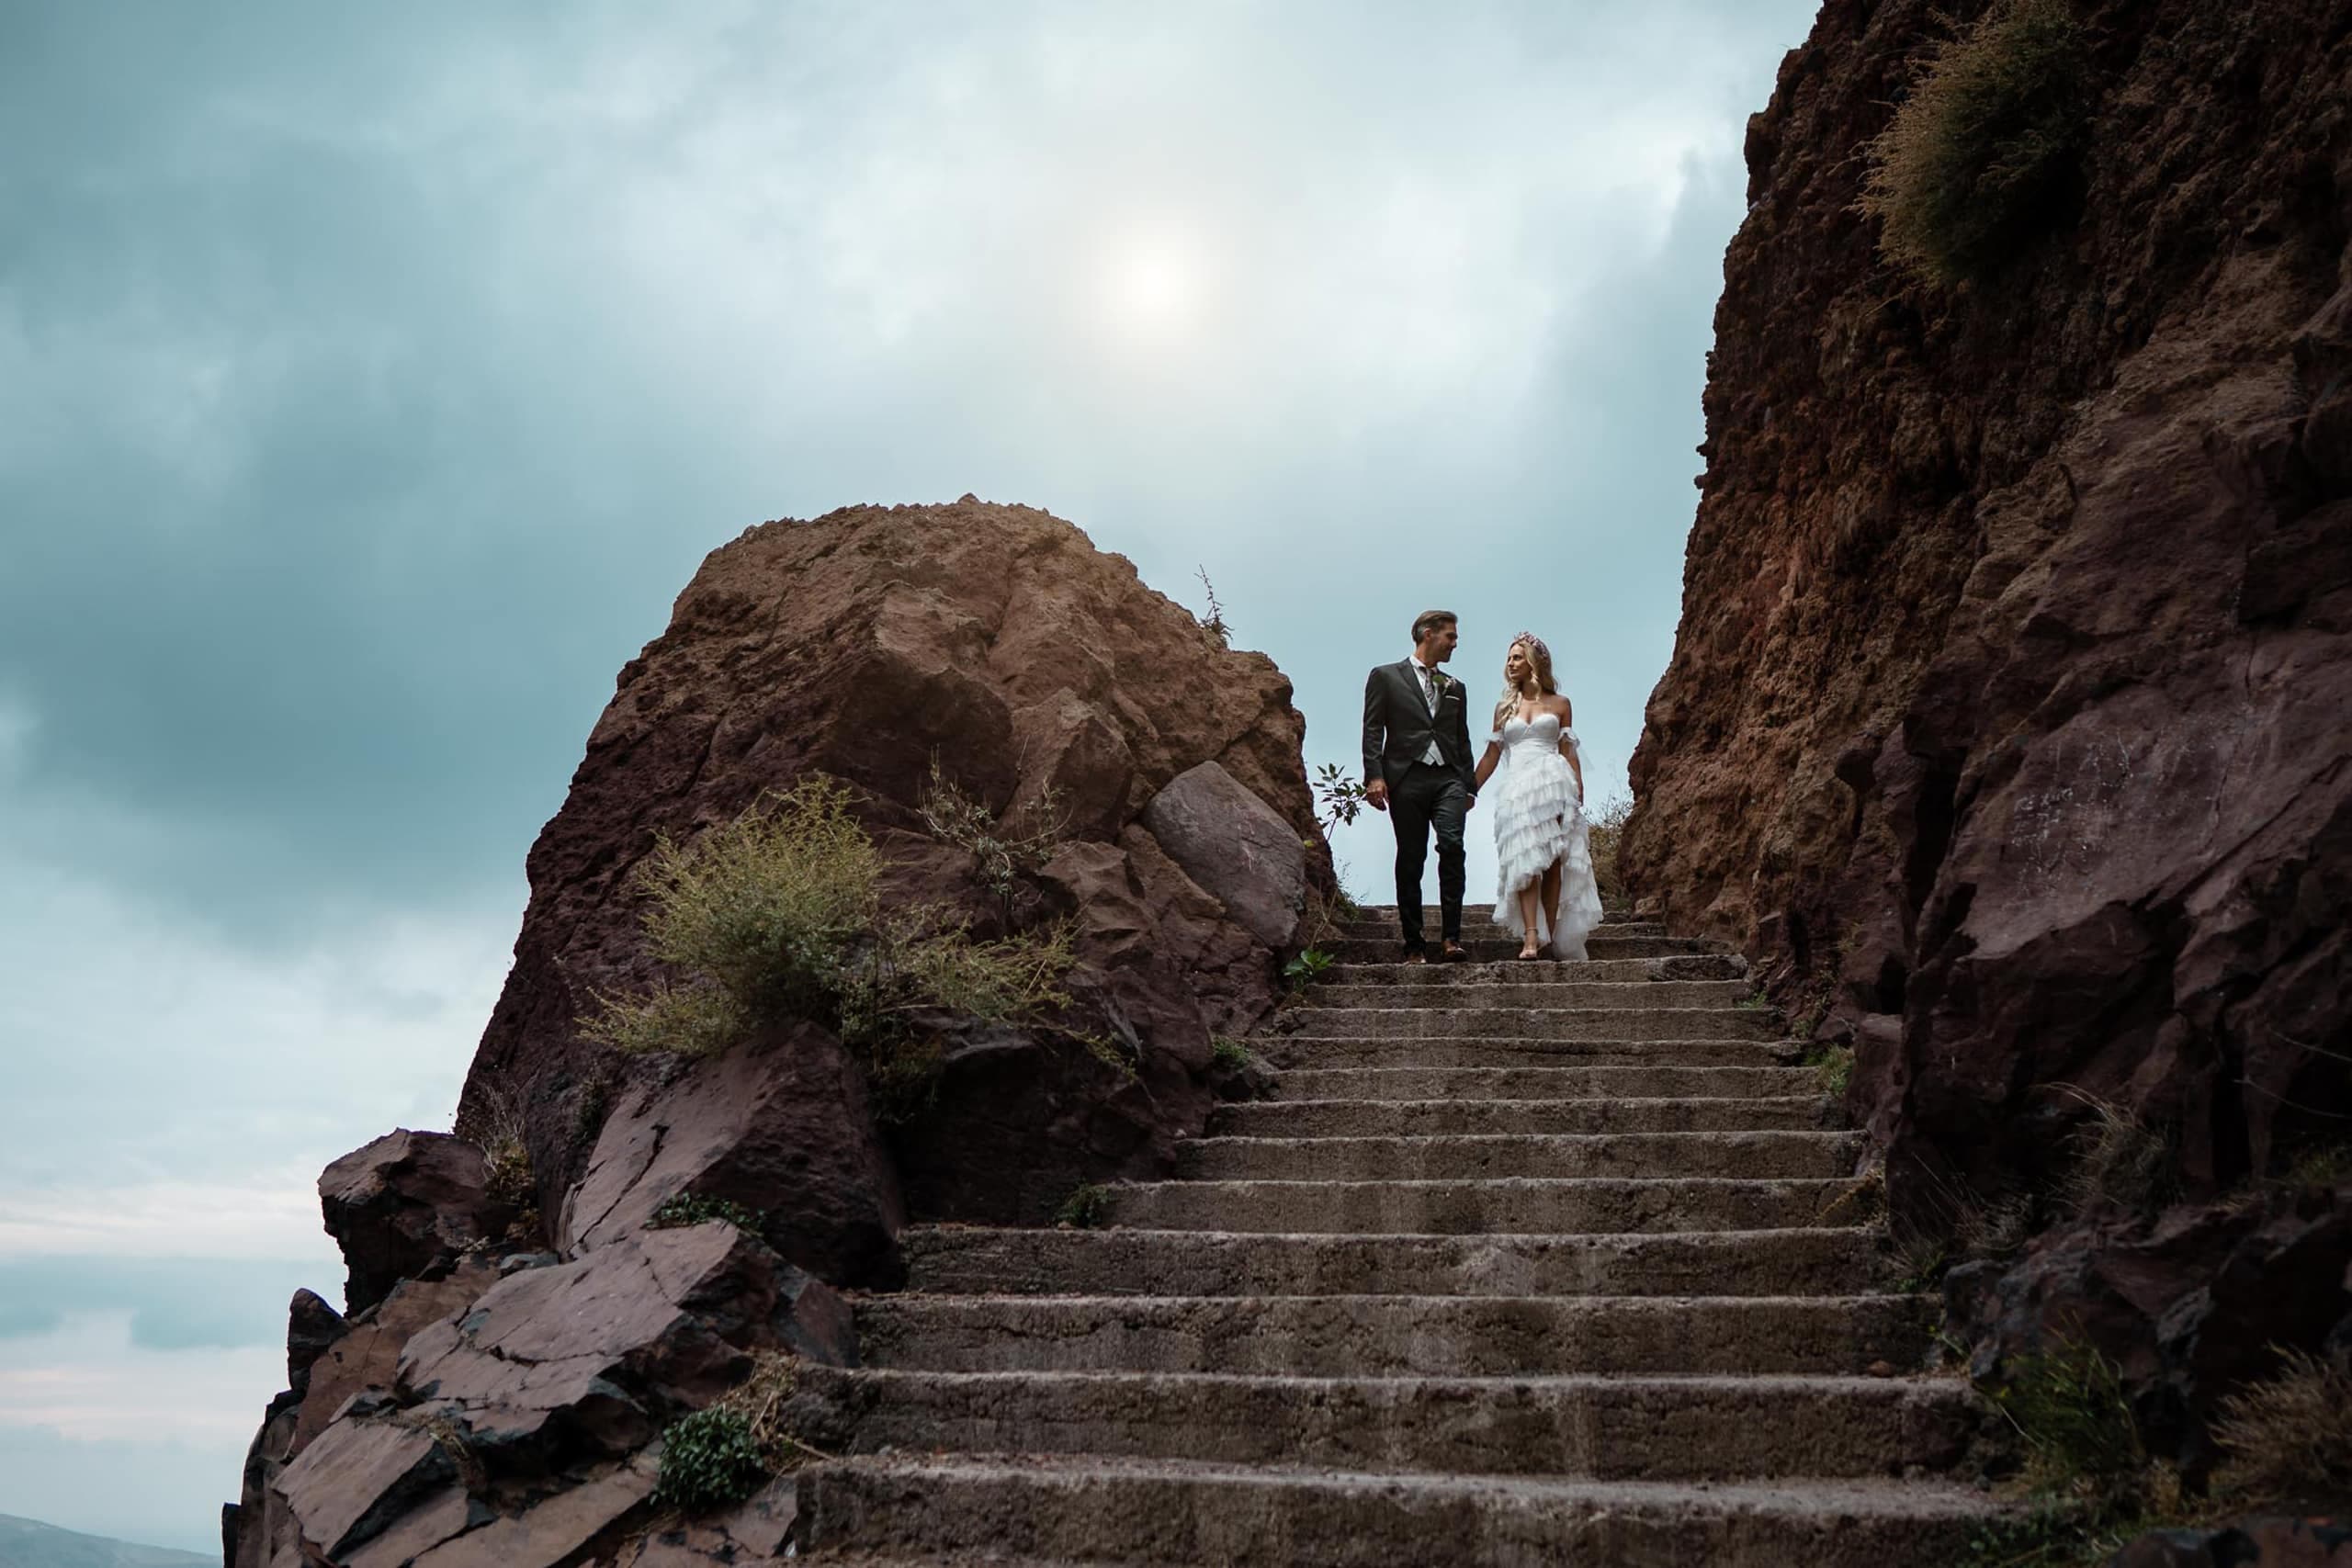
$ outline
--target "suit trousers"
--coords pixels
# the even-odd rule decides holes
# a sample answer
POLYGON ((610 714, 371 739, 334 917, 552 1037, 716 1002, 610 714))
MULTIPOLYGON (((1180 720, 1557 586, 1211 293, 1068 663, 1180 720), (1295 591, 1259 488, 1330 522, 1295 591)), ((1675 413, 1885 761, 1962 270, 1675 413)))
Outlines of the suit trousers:
POLYGON ((1457 770, 1416 761, 1390 788, 1389 813, 1396 840, 1396 899, 1405 946, 1414 951, 1424 949, 1422 876, 1430 829, 1435 829, 1438 849, 1442 939, 1459 942, 1465 878, 1464 833, 1469 796, 1457 770))

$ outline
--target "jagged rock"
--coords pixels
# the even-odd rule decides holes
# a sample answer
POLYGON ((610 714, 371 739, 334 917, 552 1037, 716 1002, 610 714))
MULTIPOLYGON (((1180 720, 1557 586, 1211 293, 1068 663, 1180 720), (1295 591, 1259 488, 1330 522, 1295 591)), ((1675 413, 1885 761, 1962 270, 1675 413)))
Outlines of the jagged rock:
POLYGON ((333 1425, 280 1474, 272 1485, 291 1516, 302 1551, 314 1560, 343 1561, 458 1476, 456 1459, 428 1432, 395 1416, 348 1417, 333 1425))
POLYGON ((291 1451, 299 1453, 322 1432, 352 1396, 366 1393, 388 1393, 394 1391, 401 1351, 420 1330, 464 1312, 495 1282, 497 1273, 481 1258, 463 1259, 447 1276, 436 1280, 403 1280, 381 1303, 350 1321, 347 1331, 311 1363, 309 1390, 302 1404, 291 1451))
POLYGON ((348 1322, 324 1300, 307 1289, 299 1289, 289 1302, 287 1348, 289 1388, 298 1397, 307 1393, 311 1368, 321 1355, 348 1332, 348 1322))
POLYGON ((2109 1560, 2109 1568, 2352 1568, 2352 1527, 2326 1519, 2258 1518, 2218 1528, 2153 1531, 2130 1542, 2109 1560))
POLYGON ((1306 857, 1297 830, 1215 761, 1207 761, 1187 770, 1157 793, 1143 811, 1142 824, 1191 879, 1221 900, 1232 917, 1272 950, 1291 948, 1299 930, 1308 886, 1306 857))
POLYGON ((320 1176, 319 1190, 325 1226, 343 1250, 348 1271, 345 1311, 355 1314, 379 1302, 401 1280, 430 1278, 446 1272, 469 1246, 500 1236, 515 1215, 512 1206, 488 1194, 489 1165, 479 1147, 454 1135, 397 1130, 336 1160, 320 1176))
POLYGON ((649 1452, 605 1468, 553 1493, 521 1513, 491 1518, 414 1558, 415 1568, 548 1568, 575 1559, 575 1554, 615 1529, 647 1503, 659 1478, 655 1458, 649 1452))
POLYGON ((793 1477, 781 1477, 741 1505, 707 1518, 681 1520, 674 1528, 640 1537, 622 1551, 616 1568, 710 1568, 711 1564, 746 1565, 776 1560, 783 1555, 786 1539, 797 1517, 797 1489, 793 1477))
MULTIPOLYGON (((669 629, 626 667, 561 808, 530 852, 531 895, 512 971, 470 1074, 459 1125, 481 1122, 493 1095, 522 1108, 542 1206, 552 1214, 587 1165, 596 1121, 585 1085, 614 1077, 642 1085, 657 1066, 601 1057, 576 1029, 599 991, 630 991, 654 980, 631 878, 659 833, 686 838, 815 769, 848 781, 887 859, 890 898, 952 908, 982 932, 1076 912, 1080 1031, 1117 1040, 1135 1066, 1142 1100, 1046 1034, 977 1048, 1023 1055, 1041 1112, 1025 1135, 1041 1161, 1102 1178, 1136 1150, 1165 1152, 1204 1118, 1208 1036, 1246 1031, 1273 1006, 1276 981, 1264 949, 1233 919, 1160 853, 1131 848, 1145 805, 1187 770, 1213 761, 1285 825, 1286 839, 1313 840, 1305 875, 1315 892, 1333 886, 1299 751, 1304 727, 1285 680, 1263 656, 1228 650, 1185 610, 1143 586, 1126 560, 1095 551, 1080 531, 1043 512, 967 500, 943 507, 850 508, 810 522, 767 523, 713 553, 678 600, 669 629), (1066 849, 1117 850, 1084 876, 988 886, 971 852, 929 838, 918 816, 934 761, 959 787, 994 812, 1053 807, 1066 849), (1114 892, 1118 918, 1089 920, 1083 905, 1097 885, 1114 892), (1066 1108, 1108 1089, 1098 1108, 1116 1134, 1066 1108)), ((1006 1168, 979 1144, 966 1167, 956 1107, 943 1085, 933 1116, 890 1134, 900 1156, 916 1152, 923 1169, 900 1172, 914 1208, 942 1190, 992 1213, 1030 1201, 992 1188, 1006 1168)), ((1018 1110, 1009 1099, 985 1111, 989 1123, 1018 1110)))
POLYGON ((646 1086, 605 1122, 581 1183, 565 1197, 558 1237, 566 1251, 583 1251, 638 1233, 665 1200, 686 1192, 730 1201, 767 1216, 763 1235, 785 1258, 831 1281, 855 1286, 892 1286, 899 1275, 895 1235, 905 1221, 895 1170, 875 1126, 859 1066, 839 1042, 820 1028, 806 1026, 771 1031, 744 1045, 695 1064, 673 1083, 646 1086))
POLYGON ((2095 1347, 2115 1365, 2142 1431, 2155 1450, 2200 1478, 2216 1459, 2209 1428, 2220 1398, 2277 1370, 2279 1347, 2316 1347, 2352 1318, 2352 1189, 2254 1192, 2222 1203, 2173 1209, 2158 1219, 2095 1217, 2040 1237, 2018 1264, 1979 1263, 1952 1272, 1946 1281, 1946 1322, 1973 1345, 1973 1374, 1984 1382, 2003 1382, 2022 1359, 2081 1343, 2095 1347))
POLYGON ((404 1399, 447 1418, 492 1473, 545 1474, 582 1459, 627 1456, 657 1434, 667 1418, 709 1402, 747 1373, 750 1350, 785 1345, 812 1357, 849 1358, 846 1308, 831 1290, 784 1262, 760 1240, 724 1223, 642 1232, 586 1252, 574 1261, 500 1280, 463 1315, 441 1320, 413 1336, 401 1354, 397 1384, 404 1399))

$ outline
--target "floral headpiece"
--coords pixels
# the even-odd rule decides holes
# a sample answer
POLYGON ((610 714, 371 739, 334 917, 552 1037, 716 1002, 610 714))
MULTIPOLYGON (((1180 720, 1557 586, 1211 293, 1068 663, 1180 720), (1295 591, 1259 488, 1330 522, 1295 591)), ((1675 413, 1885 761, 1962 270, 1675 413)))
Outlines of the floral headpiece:
POLYGON ((1526 643, 1547 666, 1551 663, 1551 656, 1547 646, 1544 640, 1532 632, 1523 631, 1511 639, 1513 644, 1526 643))

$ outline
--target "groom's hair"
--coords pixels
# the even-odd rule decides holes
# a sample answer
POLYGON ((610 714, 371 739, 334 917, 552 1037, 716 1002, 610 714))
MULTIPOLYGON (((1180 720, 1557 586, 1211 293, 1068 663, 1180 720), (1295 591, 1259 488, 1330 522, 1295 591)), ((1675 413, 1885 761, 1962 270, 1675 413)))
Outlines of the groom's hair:
POLYGON ((1411 637, 1413 643, 1417 648, 1431 630, 1445 625, 1458 625, 1458 615, 1453 612, 1442 610, 1427 610, 1417 616, 1412 625, 1411 637))

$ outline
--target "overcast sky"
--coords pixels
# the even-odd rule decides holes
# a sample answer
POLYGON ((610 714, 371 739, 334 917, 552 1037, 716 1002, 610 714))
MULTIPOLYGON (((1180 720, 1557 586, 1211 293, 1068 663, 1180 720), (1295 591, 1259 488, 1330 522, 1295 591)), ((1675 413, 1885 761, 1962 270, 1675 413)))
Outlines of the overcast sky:
MULTIPOLYGON (((1352 763, 1362 677, 1431 604, 1465 616, 1456 669, 1483 697, 1519 628, 1551 639, 1602 795, 1620 789, 1645 697, 1671 650, 1719 259, 1742 211, 1744 125, 1812 17, 1801 0, 1500 5, 1199 4, 197 5, 0 0, 0 1512, 198 1550, 210 1547, 262 1404, 281 1384, 284 1300, 301 1282, 340 1298, 311 1183, 329 1158, 396 1124, 446 1126, 525 903, 524 852, 560 796, 619 665, 657 633, 702 554, 759 520, 966 493, 1051 509, 1196 610, 1205 567, 1236 634, 1295 678, 1313 762, 1352 763)), ((1388 897, 1386 823, 1368 819, 1337 845, 1360 897, 1388 897)), ((1492 893, 1492 851, 1474 817, 1472 894, 1492 893)))

